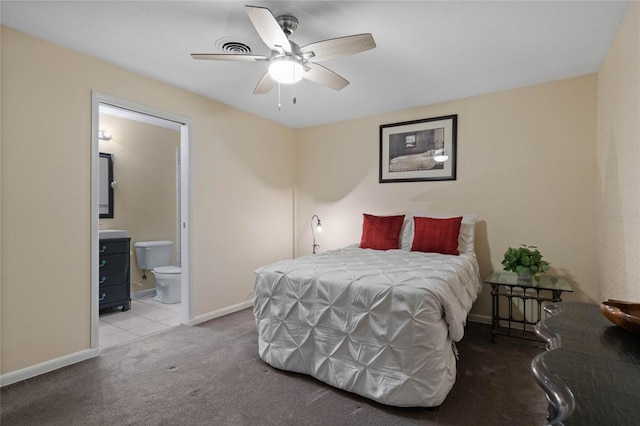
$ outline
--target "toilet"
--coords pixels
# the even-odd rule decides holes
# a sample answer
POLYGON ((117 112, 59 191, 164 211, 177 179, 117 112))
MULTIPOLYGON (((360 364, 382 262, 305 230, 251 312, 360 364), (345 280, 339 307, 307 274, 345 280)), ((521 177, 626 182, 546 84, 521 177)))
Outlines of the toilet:
POLYGON ((156 295, 153 299, 159 302, 169 304, 181 302, 181 271, 180 267, 170 265, 173 248, 173 241, 141 241, 135 243, 135 247, 138 267, 143 270, 150 271, 154 274, 155 278, 156 295))

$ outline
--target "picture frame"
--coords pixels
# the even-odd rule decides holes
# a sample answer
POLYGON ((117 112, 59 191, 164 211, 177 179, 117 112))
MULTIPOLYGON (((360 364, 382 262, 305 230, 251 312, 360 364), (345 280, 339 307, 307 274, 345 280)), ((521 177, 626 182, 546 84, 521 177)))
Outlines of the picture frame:
POLYGON ((380 125, 379 183, 456 180, 457 114, 410 121, 380 125))

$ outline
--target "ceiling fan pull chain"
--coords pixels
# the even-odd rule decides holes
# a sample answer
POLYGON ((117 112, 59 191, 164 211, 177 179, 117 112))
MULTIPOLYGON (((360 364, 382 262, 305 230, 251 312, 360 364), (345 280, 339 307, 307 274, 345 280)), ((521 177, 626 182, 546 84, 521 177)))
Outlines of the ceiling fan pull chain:
MULTIPOLYGON (((295 106, 296 102, 296 97, 295 92, 296 84, 294 80, 293 87, 293 103, 295 106)), ((295 75, 295 70, 294 73, 295 75)))
POLYGON ((280 112, 281 108, 281 85, 278 81, 278 109, 280 112))

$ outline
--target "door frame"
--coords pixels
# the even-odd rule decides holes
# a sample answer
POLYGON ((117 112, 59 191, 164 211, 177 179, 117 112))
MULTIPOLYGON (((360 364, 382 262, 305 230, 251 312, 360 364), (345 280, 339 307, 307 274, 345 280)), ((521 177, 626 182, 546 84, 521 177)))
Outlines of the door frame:
POLYGON ((168 112, 95 91, 92 91, 91 128, 91 289, 91 306, 90 310, 91 320, 91 348, 97 348, 99 344, 99 286, 98 282, 99 270, 98 264, 99 254, 99 147, 99 108, 102 104, 174 122, 180 124, 180 207, 181 229, 180 236, 181 254, 180 258, 181 272, 181 306, 180 323, 186 325, 190 323, 192 308, 192 284, 190 278, 190 204, 189 137, 190 119, 168 112))

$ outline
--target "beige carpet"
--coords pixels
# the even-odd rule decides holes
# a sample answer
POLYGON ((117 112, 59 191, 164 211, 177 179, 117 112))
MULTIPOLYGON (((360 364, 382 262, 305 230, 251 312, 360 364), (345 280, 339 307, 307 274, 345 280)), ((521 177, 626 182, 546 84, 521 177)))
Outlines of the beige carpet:
POLYGON ((194 327, 180 327, 133 342, 106 349, 96 358, 2 388, 0 395, 0 422, 2 426, 21 425, 363 425, 544 425, 547 405, 544 394, 537 386, 530 371, 530 362, 534 356, 544 350, 542 344, 499 336, 495 344, 489 343, 489 326, 471 323, 463 340, 458 345, 460 356, 457 381, 444 403, 436 409, 389 407, 334 388, 307 376, 275 370, 261 361, 257 354, 257 336, 252 311, 247 309, 194 327))

